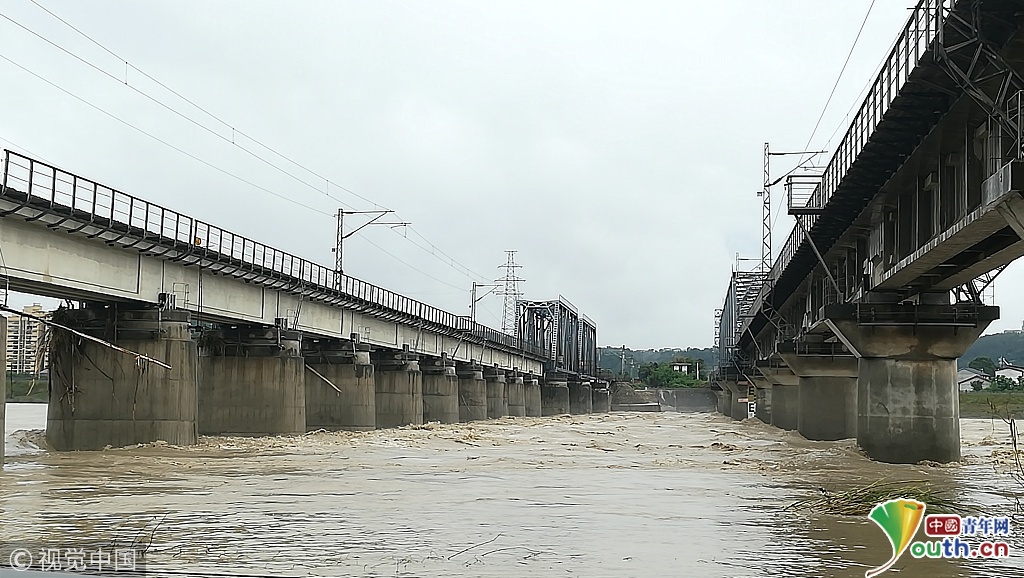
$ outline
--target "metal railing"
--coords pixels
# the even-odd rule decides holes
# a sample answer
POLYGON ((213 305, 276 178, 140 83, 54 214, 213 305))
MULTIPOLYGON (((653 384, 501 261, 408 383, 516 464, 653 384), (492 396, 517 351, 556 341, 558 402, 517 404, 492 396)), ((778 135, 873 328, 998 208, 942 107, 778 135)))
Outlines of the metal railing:
MULTIPOLYGON (((821 181, 804 206, 825 207, 836 192, 851 167, 901 90, 937 37, 945 19, 957 0, 920 0, 894 45, 822 176, 821 181)), ((803 229, 810 231, 817 219, 817 215, 798 215, 799 224, 793 228, 757 296, 754 311, 760 310, 762 304, 805 240, 803 229)))
POLYGON ((96 231, 90 237, 104 236, 105 241, 120 244, 124 247, 153 247, 149 252, 178 261, 191 263, 208 262, 215 271, 233 271, 237 276, 265 278, 269 287, 307 291, 371 305, 389 314, 401 314, 417 322, 426 322, 447 330, 477 337, 487 342, 547 358, 544 349, 521 343, 518 338, 469 321, 465 318, 347 275, 216 226, 133 196, 12 151, 4 150, 1 197, 17 205, 14 209, 0 212, 4 217, 27 207, 58 216, 57 226, 68 223, 69 232, 96 231))

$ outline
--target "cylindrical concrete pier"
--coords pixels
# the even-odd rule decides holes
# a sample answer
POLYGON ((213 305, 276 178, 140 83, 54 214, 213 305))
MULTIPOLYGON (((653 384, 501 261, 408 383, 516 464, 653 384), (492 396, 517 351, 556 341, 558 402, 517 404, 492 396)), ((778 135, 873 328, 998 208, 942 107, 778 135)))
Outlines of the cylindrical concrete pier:
POLYGON ((946 463, 960 460, 959 394, 956 376, 956 360, 943 358, 924 360, 911 360, 876 358, 860 358, 858 368, 858 419, 857 436, 858 444, 872 459, 892 463, 915 463, 924 460, 946 463))
POLYGON ((525 415, 529 417, 542 417, 541 387, 538 379, 527 378, 524 381, 525 415))
POLYGON ((549 416, 562 415, 570 413, 570 396, 568 383, 564 381, 545 381, 541 386, 542 416, 549 416))
POLYGON ((773 384, 772 391, 771 424, 782 429, 792 431, 798 428, 800 396, 799 385, 785 385, 773 384))
POLYGON ((525 390, 524 379, 518 376, 507 378, 506 386, 508 401, 508 416, 522 417, 526 415, 525 398, 525 390))
POLYGON ((410 353, 398 354, 402 359, 383 359, 376 364, 375 371, 376 397, 376 425, 377 429, 396 427, 406 425, 418 425, 423 423, 423 376, 417 360, 410 353))
POLYGON ((593 400, 592 409, 593 413, 608 413, 610 410, 610 391, 607 389, 592 389, 592 396, 593 400))
POLYGON ((306 357, 307 371, 305 376, 306 396, 306 431, 313 431, 318 429, 364 431, 375 429, 376 419, 375 399, 376 393, 374 369, 370 362, 369 345, 359 344, 354 347, 348 344, 348 351, 324 351, 317 355, 306 357), (309 370, 315 371, 331 382, 335 388, 309 370))
POLYGON ((138 364, 134 357, 92 341, 80 339, 60 330, 55 330, 50 353, 50 394, 46 430, 47 440, 58 450, 98 450, 108 446, 119 447, 161 440, 173 445, 194 445, 197 441, 197 380, 198 350, 189 330, 189 313, 182 310, 124 310, 110 306, 62 311, 56 320, 81 331, 105 338, 108 325, 117 324, 117 345, 167 363, 171 370, 149 362, 138 364))
POLYGON ((487 419, 487 397, 486 382, 480 369, 465 369, 458 372, 459 402, 459 422, 466 422, 483 420, 487 419))
POLYGON ((812 440, 830 441, 857 437, 857 405, 858 389, 856 377, 799 377, 799 403, 797 431, 807 439, 812 440))
POLYGON ((300 351, 298 333, 274 328, 252 328, 239 333, 249 336, 246 340, 232 346, 204 346, 200 360, 198 425, 200 434, 208 435, 225 434, 259 435, 306 433, 305 363, 300 351))
POLYGON ((570 413, 574 415, 592 414, 592 394, 589 382, 568 382, 569 391, 570 413))
POLYGON ((485 371, 484 376, 486 381, 487 395, 488 418, 493 419, 503 417, 508 415, 508 411, 506 387, 506 379, 503 372, 485 371))
POLYGON ((457 423, 460 421, 459 400, 459 382, 453 362, 444 358, 438 362, 441 365, 431 365, 423 366, 423 422, 457 423))

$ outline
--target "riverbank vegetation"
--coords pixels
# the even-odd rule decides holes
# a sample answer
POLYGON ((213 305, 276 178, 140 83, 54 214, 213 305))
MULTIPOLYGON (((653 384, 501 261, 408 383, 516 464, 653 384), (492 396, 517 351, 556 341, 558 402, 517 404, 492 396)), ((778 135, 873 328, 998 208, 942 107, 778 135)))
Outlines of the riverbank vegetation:
POLYGON ((11 402, 21 402, 46 403, 48 399, 48 381, 45 375, 41 377, 36 377, 32 375, 14 374, 7 374, 6 401, 11 402))

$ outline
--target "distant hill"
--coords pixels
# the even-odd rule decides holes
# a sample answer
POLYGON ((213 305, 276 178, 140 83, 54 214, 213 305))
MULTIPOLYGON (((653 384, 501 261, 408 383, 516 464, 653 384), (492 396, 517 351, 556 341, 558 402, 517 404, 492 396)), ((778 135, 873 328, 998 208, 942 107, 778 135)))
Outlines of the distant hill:
MULTIPOLYGON (((634 360, 634 365, 638 367, 646 363, 668 363, 677 358, 686 358, 699 359, 707 368, 712 362, 714 353, 712 348, 688 348, 684 349, 678 348, 670 348, 639 350, 634 350, 627 348, 625 350, 627 369, 630 358, 634 360)), ((599 368, 619 371, 623 351, 621 347, 599 347, 599 368)))
POLYGON ((975 357, 988 357, 997 362, 1000 358, 1004 358, 1009 362, 1016 365, 1024 365, 1024 333, 1018 332, 1007 332, 1003 333, 982 336, 958 361, 959 368, 965 368, 975 357))

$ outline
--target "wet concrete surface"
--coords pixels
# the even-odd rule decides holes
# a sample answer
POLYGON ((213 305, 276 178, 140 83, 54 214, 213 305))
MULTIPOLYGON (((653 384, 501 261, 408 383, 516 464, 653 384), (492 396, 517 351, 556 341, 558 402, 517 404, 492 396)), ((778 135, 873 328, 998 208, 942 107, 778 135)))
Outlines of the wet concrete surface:
MULTIPOLYGON (((1024 491, 1011 477, 1008 426, 997 420, 962 420, 964 463, 949 465, 888 465, 867 460, 852 441, 813 442, 754 420, 737 422, 715 413, 626 413, 538 418, 510 418, 465 424, 432 424, 366 432, 323 432, 266 438, 202 437, 199 447, 179 448, 158 444, 97 452, 55 453, 44 449, 45 406, 10 404, 7 415, 7 461, 0 479, 0 536, 10 545, 62 547, 69 542, 151 540, 146 560, 150 571, 301 576, 858 576, 889 559, 890 549, 883 533, 864 517, 843 517, 787 510, 788 505, 826 489, 844 490, 879 479, 929 481, 948 490, 959 503, 1004 513, 1024 491)), ((1006 560, 916 560, 905 554, 894 569, 901 577, 1024 576, 1024 530, 1011 539, 1015 556, 1006 560)))

